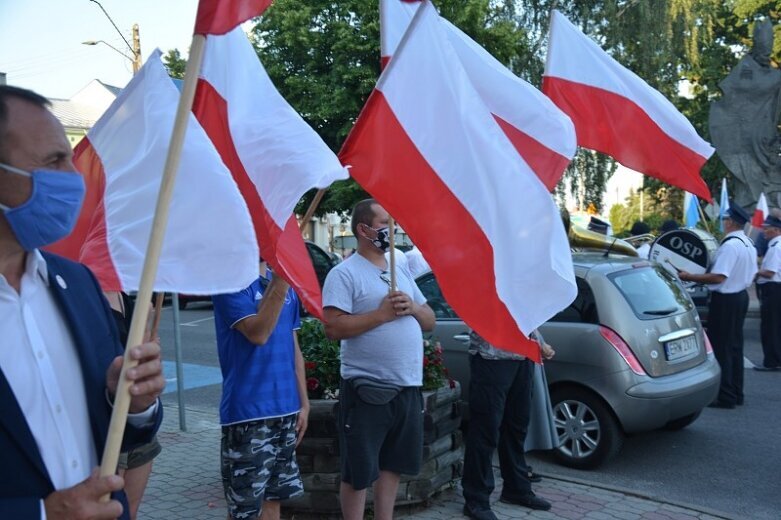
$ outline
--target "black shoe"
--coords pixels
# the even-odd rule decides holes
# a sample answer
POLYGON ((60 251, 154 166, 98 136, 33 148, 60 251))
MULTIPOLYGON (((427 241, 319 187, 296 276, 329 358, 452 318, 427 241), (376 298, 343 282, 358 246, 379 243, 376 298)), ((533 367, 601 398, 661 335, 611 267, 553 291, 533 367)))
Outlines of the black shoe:
POLYGON ((728 403, 721 401, 717 400, 707 405, 707 406, 711 408, 732 409, 734 409, 736 405, 734 404, 728 403))
POLYGON ((465 504, 463 508, 463 514, 471 519, 478 520, 499 520, 490 508, 482 508, 471 506, 465 504))
POLYGON ((552 507, 551 503, 544 499, 535 495, 533 492, 529 494, 518 498, 513 498, 502 495, 500 497, 500 501, 506 503, 516 505, 520 505, 531 509, 547 511, 552 507))
POLYGON ((758 366, 754 366, 753 369, 757 371, 764 372, 773 372, 780 371, 781 367, 772 367, 758 366))

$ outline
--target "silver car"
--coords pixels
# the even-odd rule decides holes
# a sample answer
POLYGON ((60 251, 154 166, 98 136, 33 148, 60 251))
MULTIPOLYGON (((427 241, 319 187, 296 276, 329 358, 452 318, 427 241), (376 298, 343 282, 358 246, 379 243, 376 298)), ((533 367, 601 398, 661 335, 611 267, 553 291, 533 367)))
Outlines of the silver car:
MULTIPOLYGON (((572 253, 579 295, 573 303, 541 327, 542 334, 557 352, 554 359, 544 363, 560 444, 555 454, 560 464, 583 469, 595 468, 620 451, 624 435, 661 428, 680 429, 690 425, 717 395, 720 371, 691 298, 680 282, 658 265, 640 259, 595 252, 572 253)), ((436 315, 437 323, 433 335, 443 345, 445 362, 452 377, 460 381, 465 392, 469 389, 468 329, 446 302, 433 275, 427 272, 416 280, 436 315)))

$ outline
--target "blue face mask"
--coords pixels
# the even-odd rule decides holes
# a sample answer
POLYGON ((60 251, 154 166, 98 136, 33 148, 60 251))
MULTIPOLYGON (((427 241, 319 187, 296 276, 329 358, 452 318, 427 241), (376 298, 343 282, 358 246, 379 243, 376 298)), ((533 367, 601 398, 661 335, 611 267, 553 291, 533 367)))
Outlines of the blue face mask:
POLYGON ((32 179, 32 193, 29 199, 21 205, 13 208, 0 204, 0 208, 23 249, 30 251, 53 243, 67 236, 72 231, 80 211, 86 190, 83 177, 77 173, 40 169, 30 173, 0 162, 0 168, 32 179))

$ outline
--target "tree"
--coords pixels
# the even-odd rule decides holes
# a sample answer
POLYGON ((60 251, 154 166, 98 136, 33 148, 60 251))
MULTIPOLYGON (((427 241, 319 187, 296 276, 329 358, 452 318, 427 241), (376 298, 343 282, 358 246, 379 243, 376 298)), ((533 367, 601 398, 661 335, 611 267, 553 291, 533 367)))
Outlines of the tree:
POLYGON ((163 57, 163 63, 168 73, 172 78, 183 79, 184 77, 187 60, 181 57, 180 51, 175 48, 168 51, 163 57))

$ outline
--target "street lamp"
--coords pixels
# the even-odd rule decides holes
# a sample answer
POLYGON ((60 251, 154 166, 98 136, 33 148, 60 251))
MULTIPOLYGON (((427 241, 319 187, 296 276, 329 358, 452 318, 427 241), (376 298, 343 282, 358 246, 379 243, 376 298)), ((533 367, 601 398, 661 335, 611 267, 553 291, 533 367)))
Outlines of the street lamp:
POLYGON ((93 46, 97 45, 101 43, 104 44, 124 57, 134 63, 134 58, 128 55, 109 43, 103 40, 90 40, 82 42, 83 45, 93 46))
POLYGON ((120 35, 130 51, 132 55, 132 57, 126 54, 103 40, 91 41, 86 41, 82 44, 89 45, 96 45, 101 42, 105 44, 122 55, 126 58, 131 60, 133 64, 133 74, 137 73, 141 66, 141 54, 139 28, 138 24, 134 24, 132 28, 132 36, 133 44, 131 45, 119 29, 102 5, 96 0, 89 0, 98 5, 115 29, 120 35))

